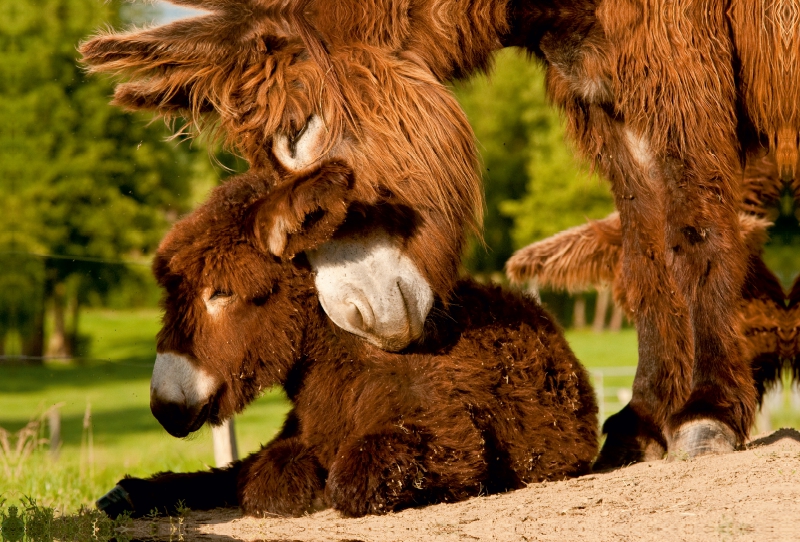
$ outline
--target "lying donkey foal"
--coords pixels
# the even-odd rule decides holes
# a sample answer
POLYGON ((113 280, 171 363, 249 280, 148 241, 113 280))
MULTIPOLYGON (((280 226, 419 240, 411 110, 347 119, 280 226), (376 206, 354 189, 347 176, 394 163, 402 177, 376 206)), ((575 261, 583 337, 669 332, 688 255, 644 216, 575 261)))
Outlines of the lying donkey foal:
MULTIPOLYGON (((147 479, 125 478, 97 504, 113 516, 127 509, 134 515, 173 511, 180 500, 192 510, 239 505, 247 515, 300 515, 324 503, 349 516, 388 512, 411 506, 459 500, 472 496, 524 487, 527 483, 579 475, 587 472, 598 449, 596 403, 586 372, 569 348, 558 327, 535 301, 470 281, 459 282, 449 306, 437 306, 426 323, 424 343, 399 353, 385 352, 334 325, 321 309, 304 251, 330 238, 336 226, 357 242, 356 230, 379 228, 368 211, 350 210, 344 225, 351 176, 346 168, 332 162, 306 178, 270 189, 271 182, 247 173, 216 189, 209 201, 176 225, 159 246, 153 272, 165 291, 163 323, 151 385, 151 410, 170 434, 182 438, 208 422, 216 425, 242 409, 268 387, 282 385, 293 406, 279 435, 257 452, 227 468, 193 473, 159 473, 147 479), (304 215, 302 232, 288 234, 283 260, 271 255, 264 246, 284 225, 304 215)), ((388 203, 375 212, 389 244, 413 234, 413 215, 388 203)))

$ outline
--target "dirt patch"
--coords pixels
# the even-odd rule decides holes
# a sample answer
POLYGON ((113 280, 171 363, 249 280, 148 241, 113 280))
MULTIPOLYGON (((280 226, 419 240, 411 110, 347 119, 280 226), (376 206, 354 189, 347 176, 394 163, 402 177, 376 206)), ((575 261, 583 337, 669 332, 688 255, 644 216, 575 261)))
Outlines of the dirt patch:
POLYGON ((402 542, 474 540, 514 541, 522 540, 653 541, 669 540, 786 541, 800 539, 800 432, 784 429, 751 443, 746 450, 720 456, 711 456, 690 460, 661 461, 633 465, 610 473, 591 475, 567 481, 538 484, 506 494, 475 498, 465 502, 432 506, 381 516, 347 519, 330 509, 301 518, 242 518, 238 511, 224 510, 189 514, 181 520, 136 521, 131 534, 135 537, 163 537, 217 540, 264 540, 402 542))

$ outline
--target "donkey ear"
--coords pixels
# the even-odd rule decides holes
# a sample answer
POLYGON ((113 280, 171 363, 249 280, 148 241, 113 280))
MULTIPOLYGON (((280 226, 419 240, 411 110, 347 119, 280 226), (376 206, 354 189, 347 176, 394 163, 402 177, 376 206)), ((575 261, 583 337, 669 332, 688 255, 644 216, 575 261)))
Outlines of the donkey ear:
POLYGON ((603 219, 574 227, 518 250, 506 263, 506 273, 513 284, 536 279, 539 285, 572 291, 604 283, 614 283, 616 269, 621 257, 621 226, 618 213, 614 213, 603 219))
POLYGON ((129 75, 132 81, 117 85, 114 103, 128 108, 154 110, 167 115, 174 112, 190 110, 195 113, 201 113, 220 106, 218 91, 230 83, 232 70, 242 69, 248 56, 269 54, 285 45, 286 39, 269 32, 269 28, 260 28, 257 36, 252 32, 253 20, 237 12, 237 6, 243 2, 232 0, 226 3, 212 0, 179 0, 175 3, 195 6, 213 11, 206 15, 179 20, 172 23, 147 29, 116 33, 102 33, 81 44, 79 49, 90 72, 104 72, 129 75), (243 40, 242 36, 254 36, 243 40))
POLYGON ((334 162, 324 165, 311 175, 277 186, 264 198, 255 204, 252 214, 254 243, 263 251, 271 253, 277 256, 290 258, 300 252, 314 248, 329 240, 337 229, 344 221, 352 196, 353 179, 351 170, 342 164, 334 162))

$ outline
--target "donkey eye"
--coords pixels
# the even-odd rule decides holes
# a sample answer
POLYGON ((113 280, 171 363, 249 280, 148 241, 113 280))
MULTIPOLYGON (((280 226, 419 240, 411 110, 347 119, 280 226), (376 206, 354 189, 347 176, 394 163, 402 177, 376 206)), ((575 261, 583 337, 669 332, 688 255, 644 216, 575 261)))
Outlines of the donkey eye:
POLYGON ((309 124, 305 123, 303 126, 296 130, 293 134, 289 135, 290 147, 296 147, 297 141, 304 135, 308 128, 309 124))
POLYGON ((224 298, 228 298, 234 295, 230 292, 223 290, 214 290, 212 294, 208 299, 208 301, 212 301, 224 298))

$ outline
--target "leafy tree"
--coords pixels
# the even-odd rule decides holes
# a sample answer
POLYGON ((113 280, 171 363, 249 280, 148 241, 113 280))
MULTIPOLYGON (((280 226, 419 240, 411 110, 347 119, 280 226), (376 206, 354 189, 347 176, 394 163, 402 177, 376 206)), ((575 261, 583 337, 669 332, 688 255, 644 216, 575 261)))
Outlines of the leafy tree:
POLYGON ((556 110, 546 102, 542 92, 534 92, 536 96, 531 105, 523 114, 530 127, 530 137, 526 164, 527 182, 525 195, 518 199, 508 199, 500 204, 500 213, 513 218, 512 238, 516 249, 584 222, 589 218, 602 218, 614 210, 613 201, 607 183, 590 172, 587 166, 576 157, 574 150, 566 143, 562 120, 556 110))
POLYGON ((514 50, 504 50, 498 55, 493 73, 458 85, 455 92, 470 121, 478 139, 482 160, 486 202, 484 237, 486 249, 476 242, 472 244, 465 259, 465 265, 472 273, 489 274, 500 271, 514 250, 567 228, 584 222, 586 218, 600 218, 612 211, 613 205, 608 188, 574 157, 574 152, 565 141, 562 121, 556 109, 547 101, 544 90, 544 73, 540 65, 514 50))
POLYGON ((492 74, 475 77, 467 82, 458 83, 454 91, 468 118, 477 138, 482 164, 482 174, 485 188, 486 208, 484 218, 484 246, 477 242, 471 244, 465 258, 465 265, 472 273, 489 274, 500 270, 513 251, 513 245, 510 233, 513 226, 513 220, 499 211, 503 201, 523 197, 527 183, 526 165, 530 138, 530 127, 521 113, 531 108, 531 87, 537 83, 539 70, 535 64, 514 51, 504 51, 498 57, 492 74))
MULTIPOLYGON (((78 63, 77 43, 104 25, 121 26, 120 3, 97 0, 21 0, 3 3, 0 19, 2 27, 0 70, 0 109, 4 122, 0 123, 0 176, 3 180, 0 252, 28 257, 36 255, 43 261, 43 298, 53 301, 56 354, 70 354, 70 342, 65 336, 65 306, 73 306, 73 337, 77 335, 77 308, 93 293, 105 294, 130 274, 121 260, 142 259, 156 247, 168 224, 186 209, 191 193, 191 153, 188 146, 165 140, 169 133, 161 123, 150 123, 150 118, 124 113, 108 104, 113 88, 111 80, 86 75, 78 63)), ((2 272, 24 273, 21 267, 2 272)), ((39 326, 43 319, 31 319, 39 326)))

